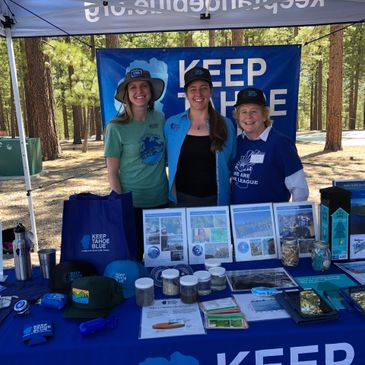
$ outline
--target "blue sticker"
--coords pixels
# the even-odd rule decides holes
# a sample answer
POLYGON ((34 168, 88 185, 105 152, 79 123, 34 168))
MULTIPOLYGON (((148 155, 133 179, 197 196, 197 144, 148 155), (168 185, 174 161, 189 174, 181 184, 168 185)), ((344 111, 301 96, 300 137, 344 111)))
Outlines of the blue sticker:
POLYGON ((149 248, 147 253, 149 257, 153 259, 157 258, 160 254, 160 249, 158 247, 154 246, 153 246, 149 248))
POLYGON ((195 256, 201 256, 203 253, 203 247, 200 245, 195 245, 194 247, 193 245, 192 252, 195 256))
POLYGON ((250 247, 248 243, 244 241, 242 241, 238 243, 238 251, 244 254, 248 252, 250 247))

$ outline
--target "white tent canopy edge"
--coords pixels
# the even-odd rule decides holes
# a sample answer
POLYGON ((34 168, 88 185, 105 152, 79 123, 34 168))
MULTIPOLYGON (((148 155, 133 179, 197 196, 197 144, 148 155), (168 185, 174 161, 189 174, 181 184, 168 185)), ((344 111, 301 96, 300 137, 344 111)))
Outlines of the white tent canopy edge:
MULTIPOLYGON (((363 20, 365 16, 365 0, 123 0, 92 0, 88 1, 74 0, 53 1, 31 0, 0 0, 0 16, 8 16, 14 20, 14 24, 11 28, 12 37, 54 36, 117 33, 211 29, 268 27, 327 24, 336 23, 351 23, 363 20)), ((5 35, 4 29, 0 27, 0 34, 5 35)))
POLYGON ((59 2, 39 0, 0 0, 0 36, 6 37, 18 128, 31 225, 34 238, 35 249, 38 250, 38 241, 32 197, 32 193, 25 136, 21 108, 12 38, 19 37, 53 36, 122 33, 214 29, 268 27, 341 23, 351 23, 365 21, 365 0, 123 0, 96 0, 92 1, 64 0, 59 2))

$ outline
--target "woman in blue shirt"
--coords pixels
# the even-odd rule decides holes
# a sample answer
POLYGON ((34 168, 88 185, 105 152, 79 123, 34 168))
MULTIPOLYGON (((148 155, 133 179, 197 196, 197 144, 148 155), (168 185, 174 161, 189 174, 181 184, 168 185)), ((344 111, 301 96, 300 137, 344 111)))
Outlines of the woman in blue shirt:
POLYGON ((239 91, 235 107, 234 116, 243 134, 237 137, 237 153, 233 164, 232 179, 232 187, 231 204, 241 204, 275 202, 288 202, 292 197, 292 201, 303 201, 307 200, 309 192, 302 164, 297 152, 295 144, 286 136, 271 127, 271 122, 269 118, 269 111, 264 94, 261 90, 254 88, 247 88, 239 91))
POLYGON ((169 175, 169 200, 173 205, 183 207, 225 205, 229 204, 230 192, 230 164, 235 152, 236 134, 234 126, 232 122, 215 111, 210 100, 213 91, 210 71, 201 67, 194 67, 185 73, 184 78, 185 83, 184 88, 190 107, 184 112, 170 117, 165 124, 164 131, 166 144, 169 175))

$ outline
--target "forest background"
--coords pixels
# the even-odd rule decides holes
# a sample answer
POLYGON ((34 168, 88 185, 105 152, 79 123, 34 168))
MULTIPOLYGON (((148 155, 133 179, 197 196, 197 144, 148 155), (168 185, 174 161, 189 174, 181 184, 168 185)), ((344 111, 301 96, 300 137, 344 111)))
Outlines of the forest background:
MULTIPOLYGON (((72 140, 73 144, 80 144, 84 141, 83 151, 87 152, 87 141, 90 136, 95 136, 96 141, 102 139, 99 96, 95 57, 95 48, 178 47, 227 46, 250 45, 301 44, 302 48, 297 126, 298 130, 327 130, 326 150, 336 151, 342 149, 341 140, 341 130, 365 129, 365 23, 358 24, 252 29, 216 30, 198 31, 86 36, 82 37, 36 38, 15 39, 14 43, 24 123, 27 137, 40 137, 44 160, 55 160, 62 154, 60 140, 72 140)), ((18 134, 16 122, 5 39, 0 39, 0 129, 1 133, 14 137, 18 134)))
MULTIPOLYGON (((61 226, 62 202, 68 195, 83 189, 84 181, 78 178, 84 167, 90 172, 89 179, 95 177, 95 184, 91 187, 95 193, 105 193, 108 189, 102 154, 102 131, 95 54, 97 48, 120 48, 234 46, 302 44, 297 128, 299 133, 326 131, 326 142, 321 146, 310 150, 303 144, 298 148, 307 159, 304 163, 317 168, 309 178, 320 177, 326 164, 328 168, 324 182, 328 183, 339 165, 337 151, 342 151, 342 130, 365 130, 365 23, 352 24, 258 29, 245 29, 105 35, 73 37, 13 39, 17 67, 23 117, 26 136, 40 138, 46 168, 43 175, 36 182, 36 217, 43 225, 40 229, 40 246, 58 246, 61 226), (41 199, 49 199, 43 211, 40 207, 41 199), (48 240, 47 231, 53 231, 48 240), (42 189, 46 185, 54 188, 42 189), (84 154, 83 158, 76 153, 84 154)), ((5 39, 0 38, 0 134, 14 137, 18 135, 5 39)), ((3 197, 8 197, 8 202, 1 202, 0 220, 8 227, 14 224, 15 219, 26 220, 26 197, 19 182, 0 181, 0 192, 3 197), (3 208, 9 206, 10 210, 3 208)), ((346 178, 362 178, 364 171, 363 150, 347 151, 342 156, 346 178)), ((318 201, 318 183, 310 180, 314 185, 318 201)))

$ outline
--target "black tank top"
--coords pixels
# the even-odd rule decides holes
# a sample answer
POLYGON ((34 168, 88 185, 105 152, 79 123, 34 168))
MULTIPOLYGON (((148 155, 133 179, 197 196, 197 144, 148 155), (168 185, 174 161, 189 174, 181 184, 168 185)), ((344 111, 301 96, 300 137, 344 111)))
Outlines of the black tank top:
POLYGON ((215 153, 211 152, 211 141, 209 136, 196 136, 186 135, 186 136, 181 149, 175 178, 175 182, 177 191, 194 196, 201 197, 205 197, 215 195, 217 194, 216 173, 216 162, 215 153))

